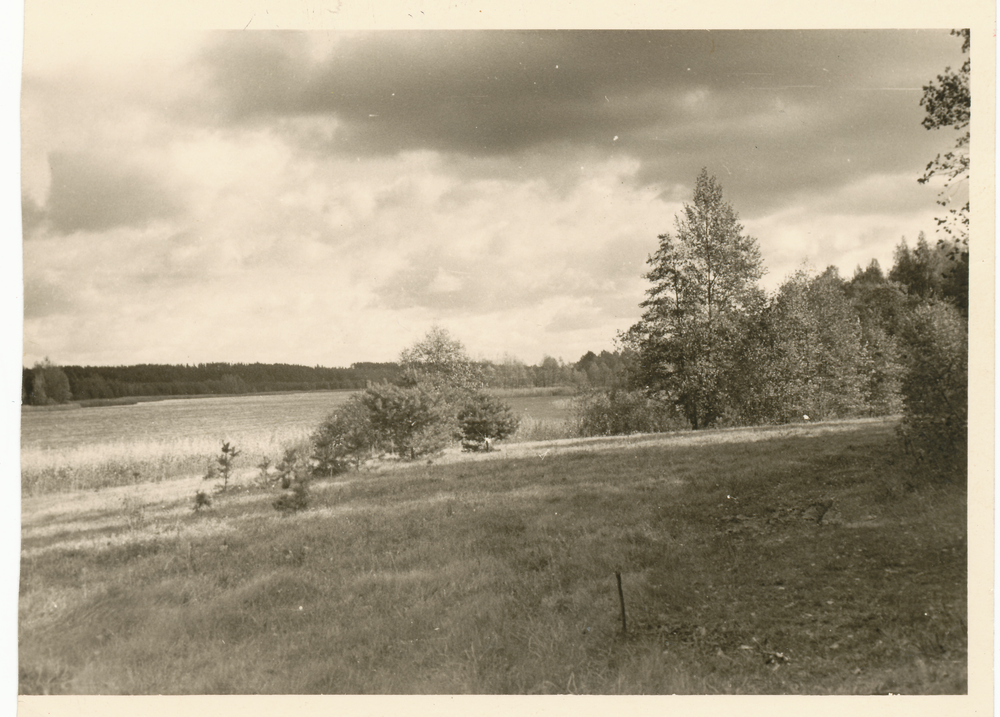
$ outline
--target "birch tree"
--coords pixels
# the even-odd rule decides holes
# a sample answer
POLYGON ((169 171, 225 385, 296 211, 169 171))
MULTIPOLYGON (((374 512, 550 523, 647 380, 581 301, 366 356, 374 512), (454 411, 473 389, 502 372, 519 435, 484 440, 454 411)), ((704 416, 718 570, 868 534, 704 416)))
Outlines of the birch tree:
POLYGON ((733 351, 740 338, 740 319, 747 314, 758 310, 765 298, 757 283, 764 272, 757 240, 745 233, 734 208, 724 200, 722 186, 704 168, 696 180, 693 200, 675 219, 675 232, 659 235, 659 248, 647 261, 651 269, 645 276, 652 284, 642 305, 643 317, 626 335, 639 352, 639 379, 650 391, 663 391, 673 400, 696 429, 707 426, 725 411, 727 382, 734 368, 733 351))

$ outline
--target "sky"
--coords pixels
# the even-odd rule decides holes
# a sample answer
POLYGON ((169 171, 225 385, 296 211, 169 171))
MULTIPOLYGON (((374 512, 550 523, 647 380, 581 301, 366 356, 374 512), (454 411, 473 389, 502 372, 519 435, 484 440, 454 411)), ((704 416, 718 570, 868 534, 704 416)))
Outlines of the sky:
POLYGON ((85 32, 33 20, 28 12, 21 91, 21 175, 24 293, 23 364, 47 357, 60 364, 275 362, 331 366, 393 359, 436 324, 445 328, 476 358, 539 361, 547 354, 573 363, 588 351, 613 350, 615 336, 639 319, 648 258, 691 196, 702 167, 717 178, 747 233, 758 240, 766 269, 762 285, 771 292, 794 271, 836 265, 845 278, 875 258, 886 271, 903 236, 913 245, 922 230, 933 241, 939 186, 917 184, 927 162, 953 146, 956 134, 922 128, 921 87, 963 60, 960 41, 945 30, 749 31, 280 31, 253 16, 245 31, 122 30, 110 25, 85 32))

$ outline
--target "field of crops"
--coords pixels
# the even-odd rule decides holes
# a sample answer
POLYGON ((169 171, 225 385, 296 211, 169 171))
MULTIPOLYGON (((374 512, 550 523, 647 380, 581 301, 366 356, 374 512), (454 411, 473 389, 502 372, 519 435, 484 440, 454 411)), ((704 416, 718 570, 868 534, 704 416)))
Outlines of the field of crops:
MULTIPOLYGON (((285 447, 304 441, 327 415, 348 399, 352 392, 344 391, 166 400, 126 405, 60 410, 25 410, 21 416, 22 491, 29 494, 163 480, 203 471, 224 440, 232 443, 242 451, 241 466, 251 467, 266 457, 276 462, 285 447)), ((519 440, 537 440, 563 437, 572 409, 571 398, 563 396, 511 396, 503 398, 523 420, 519 440)))

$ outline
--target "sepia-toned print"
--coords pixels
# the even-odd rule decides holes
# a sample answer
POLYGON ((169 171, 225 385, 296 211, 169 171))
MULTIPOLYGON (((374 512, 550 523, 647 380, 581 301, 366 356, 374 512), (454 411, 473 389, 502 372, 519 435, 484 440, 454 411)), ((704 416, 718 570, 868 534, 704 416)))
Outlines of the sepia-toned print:
POLYGON ((22 695, 969 695, 969 364, 970 262, 981 245, 970 239, 971 63, 975 45, 996 39, 969 29, 775 30, 282 30, 261 10, 240 30, 63 31, 26 12, 21 119, 24 306, 21 382, 21 527, 17 692, 22 695))

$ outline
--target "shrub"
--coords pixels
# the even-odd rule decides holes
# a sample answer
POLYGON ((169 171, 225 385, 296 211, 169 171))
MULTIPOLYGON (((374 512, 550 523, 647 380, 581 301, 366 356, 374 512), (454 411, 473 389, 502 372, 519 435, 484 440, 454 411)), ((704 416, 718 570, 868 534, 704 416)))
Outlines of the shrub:
POLYGON ((291 486, 290 491, 283 494, 278 499, 274 501, 273 506, 278 510, 286 514, 303 510, 307 508, 310 500, 309 483, 308 478, 303 476, 295 479, 291 486))
POLYGON ((332 476, 344 471, 352 462, 357 468, 366 455, 370 454, 376 441, 368 409, 362 402, 360 396, 356 395, 350 398, 347 403, 326 418, 311 436, 312 458, 316 462, 315 473, 332 476))
POLYGON ((902 384, 904 417, 899 429, 899 434, 906 452, 914 458, 920 467, 936 477, 946 478, 966 475, 968 407, 968 325, 955 306, 940 302, 928 302, 918 306, 902 328, 906 371, 902 384))
POLYGON ((302 460, 299 453, 299 447, 286 447, 282 458, 275 467, 276 471, 274 479, 279 482, 282 489, 288 489, 296 477, 297 473, 303 471, 302 460))
POLYGON ((689 425, 671 404, 656 397, 650 397, 645 392, 614 389, 610 391, 597 391, 581 395, 576 399, 575 416, 577 430, 580 436, 622 435, 633 433, 651 433, 685 429, 689 425))
POLYGON ((501 440, 511 435, 519 428, 519 418, 512 412, 511 408, 492 395, 480 392, 476 392, 468 397, 457 413, 458 425, 462 435, 463 447, 467 450, 479 450, 484 446, 489 447, 491 439, 501 440))
POLYGON ((198 511, 203 508, 211 506, 212 502, 211 497, 203 491, 199 490, 195 492, 194 505, 194 511, 198 511))
POLYGON ((359 397, 359 402, 366 410, 374 445, 405 458, 412 459, 439 451, 452 441, 459 438, 454 416, 445 398, 437 392, 421 384, 403 387, 385 383, 370 385, 359 397))

